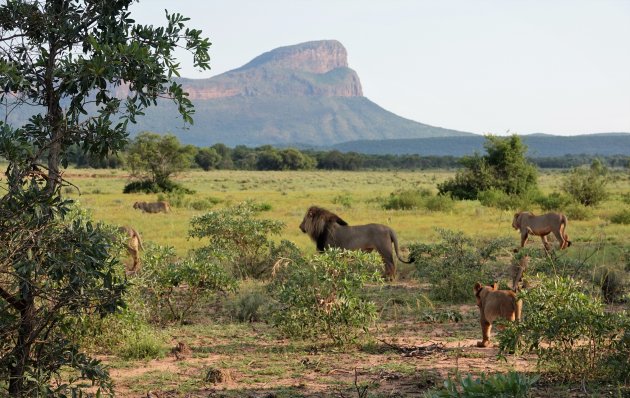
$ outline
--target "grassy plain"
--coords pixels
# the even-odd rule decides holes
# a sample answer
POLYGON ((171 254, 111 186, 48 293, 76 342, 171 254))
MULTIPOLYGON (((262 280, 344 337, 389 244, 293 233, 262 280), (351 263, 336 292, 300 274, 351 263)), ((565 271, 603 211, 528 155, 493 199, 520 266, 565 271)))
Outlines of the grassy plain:
MULTIPOLYGON (((306 251, 315 249, 298 227, 307 208, 311 205, 322 206, 338 214, 352 225, 373 222, 389 225, 396 231, 402 243, 435 241, 437 235, 434 228, 444 228, 462 231, 468 235, 483 237, 511 236, 518 245, 518 233, 511 228, 513 212, 485 207, 477 201, 459 201, 450 212, 433 212, 425 209, 407 210, 384 210, 382 206, 384 200, 393 192, 404 189, 427 189, 437 193, 437 184, 454 175, 449 171, 380 171, 358 172, 322 171, 273 172, 245 171, 191 171, 179 175, 176 180, 183 185, 196 191, 191 200, 211 199, 219 202, 212 208, 219 208, 247 200, 270 204, 271 210, 263 213, 263 217, 282 221, 287 225, 280 238, 290 240, 306 251)), ((144 214, 132 208, 134 201, 156 201, 156 194, 122 194, 123 187, 128 182, 126 174, 119 170, 70 170, 66 177, 80 189, 80 196, 75 189, 67 189, 68 196, 75 198, 86 208, 90 209, 95 219, 118 225, 131 225, 140 231, 145 240, 175 247, 181 255, 200 243, 187 238, 190 218, 206 211, 187 208, 174 208, 171 214, 144 214)), ((630 208, 630 204, 622 202, 622 194, 630 192, 630 175, 626 172, 619 172, 610 186, 611 198, 594 210, 593 215, 586 220, 569 220, 567 231, 578 246, 604 241, 617 245, 630 245, 630 226, 613 224, 608 219, 622 208, 630 208)), ((542 172, 539 181, 543 192, 550 193, 558 190, 562 172, 542 172)))
MULTIPOLYGON (((530 373, 535 367, 535 358, 521 357, 498 361, 496 348, 481 349, 474 346, 480 335, 478 313, 473 300, 463 305, 430 302, 428 283, 413 277, 412 267, 402 267, 399 279, 392 283, 369 287, 366 294, 376 302, 380 318, 367 341, 357 346, 341 349, 318 342, 286 340, 266 322, 240 323, 226 315, 222 300, 235 300, 229 297, 205 304, 200 316, 190 325, 164 327, 164 357, 141 361, 124 360, 113 355, 100 356, 110 365, 118 396, 201 397, 280 397, 309 396, 360 397, 360 387, 366 387, 370 397, 421 396, 428 389, 442 385, 442 380, 452 374, 505 372, 512 369, 530 373), (185 343, 192 351, 178 359, 167 351, 179 342, 185 343), (224 370, 223 381, 213 383, 208 376, 212 369, 224 370), (460 313, 460 319, 437 319, 448 313, 460 313)), ((177 182, 196 191, 191 200, 213 199, 215 209, 249 199, 271 206, 261 217, 284 221, 286 227, 279 238, 293 241, 308 254, 314 252, 314 244, 297 228, 309 205, 318 205, 334 211, 351 224, 375 222, 389 225, 397 232, 402 246, 415 242, 435 242, 438 236, 435 228, 453 229, 474 237, 511 237, 516 248, 520 237, 511 227, 513 212, 484 207, 477 201, 457 202, 449 212, 434 212, 423 209, 402 211, 382 209, 383 201, 393 192, 403 189, 428 189, 436 193, 436 184, 454 175, 449 171, 301 172, 191 171, 177 175, 177 182)), ((157 195, 121 194, 128 180, 124 170, 71 170, 65 175, 79 190, 68 188, 65 193, 90 211, 95 219, 118 225, 130 225, 139 230, 145 241, 175 247, 180 256, 203 243, 187 238, 190 218, 208 211, 179 206, 168 214, 144 214, 132 207, 134 201, 156 201, 157 195)), ((568 232, 574 244, 568 255, 589 258, 593 268, 618 260, 620 249, 630 247, 630 225, 611 224, 609 216, 630 206, 622 196, 630 191, 630 177, 627 172, 616 172, 610 187, 611 197, 586 220, 569 220, 568 232)), ((589 394, 582 393, 582 387, 539 382, 531 395, 563 397, 599 396, 602 386, 588 387, 589 394)), ((550 193, 557 190, 561 172, 542 172, 539 181, 543 192, 550 193)), ((261 282, 245 281, 244 286, 251 288, 261 282)), ((536 237, 529 244, 537 247, 541 244, 536 237)))

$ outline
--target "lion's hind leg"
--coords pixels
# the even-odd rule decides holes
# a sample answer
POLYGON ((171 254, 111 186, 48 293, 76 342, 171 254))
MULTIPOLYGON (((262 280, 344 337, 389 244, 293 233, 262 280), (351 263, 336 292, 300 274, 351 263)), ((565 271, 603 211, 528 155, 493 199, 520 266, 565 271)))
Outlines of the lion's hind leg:
POLYGON ((477 342, 477 347, 483 347, 481 348, 489 347, 490 345, 489 337, 492 327, 492 323, 491 323, 482 317, 480 321, 482 332, 482 341, 477 342))

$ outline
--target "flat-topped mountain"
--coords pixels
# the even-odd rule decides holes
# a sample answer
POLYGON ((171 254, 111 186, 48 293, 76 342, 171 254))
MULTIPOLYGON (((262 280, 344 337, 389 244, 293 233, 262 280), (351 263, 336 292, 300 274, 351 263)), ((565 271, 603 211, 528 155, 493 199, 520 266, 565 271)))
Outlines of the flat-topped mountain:
POLYGON ((355 71, 348 67, 346 49, 337 41, 312 41, 299 45, 282 47, 258 56, 244 66, 209 79, 180 79, 192 100, 203 100, 236 97, 290 96, 333 97, 363 97, 360 81, 355 71))
MULTIPOLYGON (((147 111, 137 124, 130 126, 132 132, 148 131, 176 134, 182 142, 202 146, 220 142, 231 146, 241 144, 251 146, 267 144, 280 145, 301 144, 323 146, 353 140, 436 137, 470 135, 468 133, 431 126, 400 117, 380 107, 363 96, 360 80, 356 72, 348 67, 347 51, 339 41, 323 40, 277 48, 256 57, 243 66, 208 79, 180 79, 195 106, 194 124, 185 129, 172 103, 165 101, 147 111)), ((126 94, 121 90, 118 95, 126 94)))

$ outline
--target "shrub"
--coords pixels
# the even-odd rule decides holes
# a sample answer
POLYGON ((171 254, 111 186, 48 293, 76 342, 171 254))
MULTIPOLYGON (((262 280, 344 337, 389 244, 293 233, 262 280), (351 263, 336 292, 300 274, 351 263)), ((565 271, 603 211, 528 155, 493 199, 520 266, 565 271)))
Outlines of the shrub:
MULTIPOLYGON (((79 323, 73 325, 74 335, 82 344, 85 349, 101 353, 112 353, 125 359, 154 359, 164 356, 166 340, 164 334, 155 330, 137 313, 129 308, 117 313, 103 318, 97 314, 81 319, 79 323)), ((130 295, 136 292, 129 292, 130 295)))
POLYGON ((430 196, 425 198, 424 205, 425 208, 431 211, 440 211, 444 212, 449 211, 453 209, 455 204, 454 200, 448 195, 437 195, 435 196, 430 196))
POLYGON ((377 254, 358 251, 342 251, 335 248, 314 256, 288 261, 278 268, 270 288, 273 295, 279 303, 280 309, 274 313, 273 323, 286 335, 292 337, 316 339, 325 336, 340 345, 355 341, 361 332, 366 332, 376 319, 377 315, 375 304, 361 297, 360 292, 366 282, 382 282, 381 273, 382 263, 377 254))
POLYGON ((184 259, 177 259, 172 248, 156 246, 151 246, 145 251, 143 267, 140 272, 133 277, 134 284, 138 286, 139 293, 153 318, 160 321, 176 320, 181 323, 190 315, 200 301, 212 295, 218 291, 229 291, 235 289, 235 281, 226 273, 222 267, 211 260, 194 255, 184 259))
POLYGON ((586 220, 590 219, 593 215, 592 210, 586 207, 585 205, 577 203, 573 203, 569 205, 563 210, 565 214, 569 220, 586 220))
POLYGON ((553 192, 547 196, 541 195, 535 199, 535 203, 539 205, 543 211, 561 211, 563 210, 573 203, 573 201, 570 197, 557 192, 553 192))
POLYGON ((513 210, 527 208, 533 203, 536 191, 529 191, 518 195, 516 194, 508 194, 498 189, 492 189, 480 192, 479 191, 478 198, 481 204, 487 207, 493 207, 504 210, 513 210))
POLYGON ((601 288, 602 296, 607 303, 613 303, 622 301, 627 287, 627 277, 626 272, 614 268, 609 266, 605 266, 598 269, 595 273, 594 280, 597 285, 601 288))
MULTIPOLYGON (((272 235, 279 235, 284 226, 282 222, 274 220, 255 218, 267 205, 266 204, 258 205, 252 202, 244 202, 234 206, 211 212, 192 218, 189 236, 194 238, 207 239, 209 243, 196 251, 200 257, 205 258, 215 259, 230 268, 234 276, 241 278, 249 277, 256 278, 261 278, 269 275, 275 260, 273 252, 274 244, 270 237, 272 235)), ((284 246, 288 247, 291 243, 285 241, 284 246)))
POLYGON ((585 206, 596 206, 608 197, 608 193, 606 187, 609 181, 607 168, 596 158, 589 168, 574 168, 568 176, 562 181, 562 189, 576 201, 585 206))
POLYGON ((352 207, 353 199, 351 195, 346 193, 338 195, 334 197, 332 202, 335 204, 338 204, 345 208, 350 208, 352 207))
POLYGON ((441 242, 434 244, 413 244, 409 246, 410 256, 414 261, 419 274, 427 277, 432 285, 431 295, 434 299, 447 302, 463 302, 472 300, 472 287, 475 282, 491 279, 488 262, 496 260, 496 254, 502 249, 511 246, 511 240, 506 238, 483 241, 475 241, 460 232, 438 229, 441 242))
POLYGON ((397 192, 391 193, 389 198, 383 205, 384 208, 390 210, 410 210, 419 208, 423 206, 425 198, 431 195, 430 191, 426 190, 403 190, 397 192))
POLYGON ((123 193, 152 193, 171 192, 180 191, 187 194, 193 194, 194 191, 184 187, 181 185, 170 180, 167 180, 163 182, 158 184, 157 182, 150 180, 141 180, 139 181, 134 181, 126 185, 123 190, 123 193))
POLYGON ((628 209, 623 209, 610 217, 610 221, 613 223, 618 224, 622 224, 626 225, 630 224, 630 210, 628 209))
POLYGON ((523 320, 519 323, 510 323, 505 330, 498 334, 500 352, 534 352, 538 358, 538 365, 566 380, 628 380, 630 366, 619 368, 612 365, 618 357, 618 348, 625 349, 626 360, 630 354, 622 339, 630 326, 630 319, 626 313, 617 314, 605 312, 601 302, 585 294, 582 284, 570 278, 562 277, 545 277, 539 275, 540 285, 519 294, 527 311, 523 320))
POLYGON ((464 377, 459 376, 454 379, 446 380, 442 389, 430 392, 425 395, 426 398, 447 398, 508 397, 513 398, 528 397, 530 388, 536 383, 539 377, 535 375, 531 377, 512 371, 506 374, 495 374, 487 377, 483 372, 480 377, 473 379, 471 375, 464 377))
POLYGON ((492 189, 496 189, 511 195, 519 196, 536 188, 537 184, 537 176, 536 167, 525 158, 526 148, 517 134, 509 137, 500 137, 488 135, 484 144, 487 154, 483 156, 476 154, 472 156, 466 156, 460 159, 463 169, 455 177, 437 186, 440 194, 450 193, 454 199, 478 199, 478 193, 492 189))
POLYGON ((225 307, 229 315, 241 322, 258 322, 269 318, 272 311, 272 299, 267 290, 265 285, 255 280, 244 280, 241 283, 237 292, 229 297, 226 302, 225 307))

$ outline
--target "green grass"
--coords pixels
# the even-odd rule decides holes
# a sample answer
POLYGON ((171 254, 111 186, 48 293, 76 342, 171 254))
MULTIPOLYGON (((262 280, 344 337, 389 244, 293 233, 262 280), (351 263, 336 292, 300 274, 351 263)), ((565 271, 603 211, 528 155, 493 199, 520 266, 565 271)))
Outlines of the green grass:
MULTIPOLYGON (((307 251, 314 252, 314 246, 298 227, 307 208, 314 204, 325 207, 338 214, 352 225, 374 222, 389 225, 396 231, 402 244, 413 242, 430 242, 436 239, 435 227, 460 230, 467 234, 487 237, 511 236, 518 245, 518 235, 511 227, 513 212, 484 207, 477 201, 459 201, 448 211, 442 212, 423 209, 407 210, 384 210, 382 206, 391 193, 403 189, 424 189, 435 191, 436 184, 452 176, 453 172, 442 171, 420 172, 403 171, 381 172, 304 171, 296 172, 217 171, 193 171, 179 174, 177 182, 196 191, 190 200, 195 201, 210 199, 216 203, 213 208, 219 208, 249 199, 270 204, 272 209, 263 213, 264 217, 284 221, 286 227, 279 239, 288 239, 307 251), (343 204, 339 196, 352 196, 351 208, 343 204)), ((78 170, 67 172, 68 179, 79 187, 81 195, 72 189, 68 194, 90 209, 96 219, 119 225, 132 225, 140 232, 145 240, 175 247, 180 255, 184 255, 189 249, 201 246, 202 242, 187 237, 190 217, 203 214, 204 210, 176 208, 169 214, 144 214, 132 208, 134 201, 157 201, 157 195, 135 194, 121 194, 127 179, 126 174, 119 170, 78 170)), ((608 220, 623 207, 622 194, 630 189, 629 178, 621 178, 610 189, 613 194, 607 202, 593 211, 593 216, 587 220, 569 220, 568 233, 578 245, 604 238, 626 246, 630 243, 629 226, 622 224, 611 224, 608 220)), ((539 178, 542 190, 547 193, 556 191, 561 173, 546 173, 539 178)), ((532 208, 535 213, 541 210, 532 208)))

